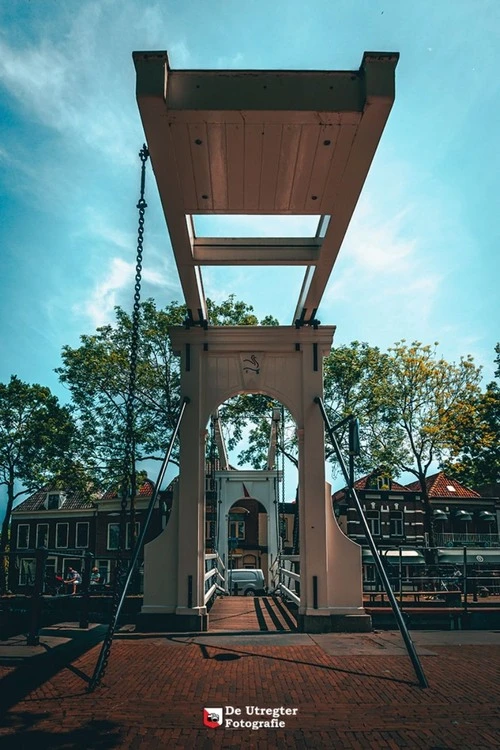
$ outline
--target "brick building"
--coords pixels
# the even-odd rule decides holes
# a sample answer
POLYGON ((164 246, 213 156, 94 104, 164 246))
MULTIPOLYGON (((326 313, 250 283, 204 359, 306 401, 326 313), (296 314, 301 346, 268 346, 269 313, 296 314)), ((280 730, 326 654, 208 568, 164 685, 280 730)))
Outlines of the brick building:
MULTIPOLYGON (((70 566, 81 572, 85 553, 90 553, 98 568, 103 582, 111 582, 118 553, 120 526, 121 504, 116 490, 90 496, 81 492, 65 491, 47 487, 35 493, 17 506, 12 512, 11 531, 11 552, 18 554, 11 557, 9 568, 9 590, 23 593, 33 585, 35 568, 35 550, 39 547, 46 547, 48 551, 46 566, 47 578, 57 575, 64 577, 70 566)), ((135 530, 138 535, 145 520, 147 509, 154 490, 154 484, 149 480, 145 480, 138 490, 135 500, 135 530)), ((161 493, 146 535, 146 542, 154 538, 166 524, 171 492, 161 493)), ((128 517, 126 528, 126 547, 125 556, 129 555, 132 540, 131 523, 128 517)))

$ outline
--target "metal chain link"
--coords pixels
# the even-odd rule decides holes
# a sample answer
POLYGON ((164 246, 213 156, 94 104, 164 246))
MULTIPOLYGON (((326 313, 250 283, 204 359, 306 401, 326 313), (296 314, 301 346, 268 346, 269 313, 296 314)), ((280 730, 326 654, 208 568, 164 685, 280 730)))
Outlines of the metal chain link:
MULTIPOLYGON (((129 378, 126 405, 126 423, 123 465, 123 480, 121 490, 121 509, 120 530, 112 600, 112 613, 109 627, 105 637, 97 665, 88 687, 88 692, 92 692, 101 683, 107 668, 113 639, 117 624, 117 614, 122 591, 125 569, 123 556, 126 545, 126 515, 129 496, 131 508, 131 524, 135 523, 134 514, 134 498, 131 491, 135 494, 136 485, 135 472, 135 440, 134 407, 136 387, 139 340, 141 290, 145 210, 148 206, 144 198, 146 163, 150 154, 145 143, 139 154, 141 161, 141 174, 140 197, 136 207, 139 211, 136 262, 129 362, 129 378)), ((131 539, 135 536, 131 525, 131 539)))

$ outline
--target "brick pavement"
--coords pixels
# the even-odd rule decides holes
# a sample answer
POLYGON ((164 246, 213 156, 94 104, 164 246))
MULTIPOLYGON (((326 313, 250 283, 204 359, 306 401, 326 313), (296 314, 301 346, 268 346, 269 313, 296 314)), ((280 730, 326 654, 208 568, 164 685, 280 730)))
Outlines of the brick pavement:
POLYGON ((26 748, 49 748, 56 750, 120 748, 134 750, 155 750, 159 748, 245 748, 263 750, 274 748, 410 748, 430 750, 489 750, 500 746, 499 672, 500 640, 498 634, 458 633, 413 633, 430 686, 426 691, 417 685, 411 664, 397 633, 315 636, 293 633, 256 636, 207 634, 202 636, 120 634, 115 642, 104 682, 92 695, 85 692, 86 677, 92 673, 99 650, 95 645, 82 653, 82 643, 63 667, 43 668, 34 660, 24 666, 1 668, 0 696, 9 707, 2 719, 0 746, 3 750, 26 748), (241 707, 248 706, 298 708, 297 716, 284 716, 285 729, 208 729, 202 723, 202 707, 241 707), (8 687, 17 676, 21 683, 30 667, 34 677, 24 695, 12 695, 8 687))

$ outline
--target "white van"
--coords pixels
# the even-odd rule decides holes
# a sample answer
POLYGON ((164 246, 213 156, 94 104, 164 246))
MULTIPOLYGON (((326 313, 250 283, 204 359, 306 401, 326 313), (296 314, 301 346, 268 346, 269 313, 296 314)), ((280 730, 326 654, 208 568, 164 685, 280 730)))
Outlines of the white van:
POLYGON ((228 593, 233 594, 252 596, 265 593, 265 579, 262 569, 231 569, 226 572, 227 577, 228 593))

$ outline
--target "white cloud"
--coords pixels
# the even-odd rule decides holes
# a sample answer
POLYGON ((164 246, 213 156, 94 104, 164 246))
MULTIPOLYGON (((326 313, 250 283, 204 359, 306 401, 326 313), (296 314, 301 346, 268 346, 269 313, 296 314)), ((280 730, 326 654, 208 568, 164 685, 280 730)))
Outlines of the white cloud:
POLYGON ((120 258, 115 257, 111 261, 106 277, 100 281, 94 289, 89 299, 81 305, 75 306, 75 312, 85 315, 94 327, 102 326, 110 322, 113 318, 113 311, 118 302, 119 293, 125 288, 130 286, 133 278, 134 268, 133 263, 128 263, 120 258))
MULTIPOLYGON (((118 91, 114 89, 112 98, 109 90, 95 74, 99 52, 95 29, 98 24, 100 11, 97 5, 89 4, 76 14, 68 34, 54 40, 40 29, 41 35, 37 43, 19 44, 15 46, 4 39, 0 39, 0 80, 9 92, 28 113, 42 124, 61 133, 65 136, 86 143, 117 162, 130 163, 133 158, 128 145, 133 121, 128 117, 123 117, 123 108, 115 98, 118 91)), ((130 96, 129 108, 132 113, 133 100, 130 96)), ((106 84, 112 83, 107 76, 106 84)))
POLYGON ((131 232, 127 232, 111 225, 110 219, 92 207, 88 207, 86 212, 87 216, 87 224, 85 228, 85 233, 97 237, 105 242, 117 247, 128 251, 134 247, 136 240, 131 232))

